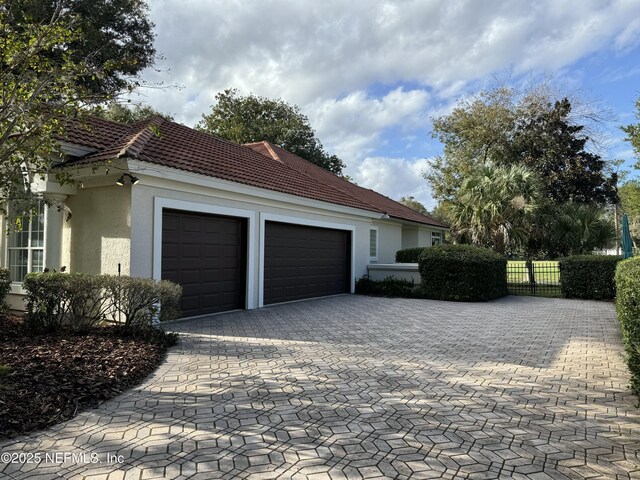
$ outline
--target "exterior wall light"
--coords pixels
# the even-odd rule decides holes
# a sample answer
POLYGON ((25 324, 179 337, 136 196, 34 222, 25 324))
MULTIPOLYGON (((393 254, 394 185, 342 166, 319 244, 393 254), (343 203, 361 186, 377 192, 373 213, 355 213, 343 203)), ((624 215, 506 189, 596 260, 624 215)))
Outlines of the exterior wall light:
POLYGON ((116 184, 122 187, 125 183, 125 177, 129 177, 131 185, 135 185, 139 182, 139 178, 136 177, 128 173, 126 173, 116 180, 116 184))

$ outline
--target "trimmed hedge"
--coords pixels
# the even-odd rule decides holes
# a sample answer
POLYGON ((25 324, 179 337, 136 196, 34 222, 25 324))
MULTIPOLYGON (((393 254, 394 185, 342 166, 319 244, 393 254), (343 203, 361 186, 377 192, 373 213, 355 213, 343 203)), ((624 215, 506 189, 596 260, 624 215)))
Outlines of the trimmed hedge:
POLYGON ((616 293, 615 280, 616 266, 622 257, 614 256, 592 255, 577 255, 559 259, 560 281, 562 294, 568 298, 574 298, 603 300, 615 298, 616 293))
POLYGON ((626 359, 631 375, 630 389, 640 398, 640 257, 636 257, 619 262, 616 269, 615 280, 617 294, 616 299, 616 309, 621 328, 626 354, 626 359))
POLYGON ((11 282, 10 273, 9 269, 5 268, 0 268, 0 313, 6 312, 8 308, 6 301, 6 297, 10 290, 10 286, 11 282))
POLYGON ((425 249, 430 247, 417 247, 415 248, 409 248, 396 251, 395 260, 396 263, 418 263, 419 257, 425 249))
POLYGON ((507 295, 507 260, 502 256, 487 249, 466 245, 437 245, 424 250, 419 258, 419 271, 421 276, 423 293, 426 298, 461 301, 486 301, 507 295))
POLYGON ((27 310, 25 318, 25 327, 34 332, 54 332, 64 328, 82 331, 102 322, 109 321, 121 324, 125 330, 143 329, 152 325, 155 319, 166 320, 178 318, 180 314, 179 304, 182 291, 180 286, 168 281, 157 281, 145 278, 119 277, 104 275, 91 275, 79 273, 44 272, 28 274, 23 281, 23 286, 27 293, 25 298, 27 310))
POLYGON ((356 281, 355 290, 356 294, 376 296, 411 298, 418 298, 422 295, 419 286, 415 285, 413 281, 397 279, 392 276, 387 277, 381 281, 373 281, 366 275, 356 281))

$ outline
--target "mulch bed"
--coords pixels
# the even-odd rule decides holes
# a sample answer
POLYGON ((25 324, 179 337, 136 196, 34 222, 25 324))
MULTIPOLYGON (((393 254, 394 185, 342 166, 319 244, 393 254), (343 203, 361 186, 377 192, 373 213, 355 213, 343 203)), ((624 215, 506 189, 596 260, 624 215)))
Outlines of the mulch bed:
POLYGON ((97 406, 103 402, 140 383, 163 362, 167 348, 166 341, 135 338, 123 335, 121 329, 111 327, 97 328, 83 334, 64 332, 48 335, 31 335, 23 330, 19 317, 9 316, 0 316, 0 439, 41 429, 71 418, 84 409, 97 406))

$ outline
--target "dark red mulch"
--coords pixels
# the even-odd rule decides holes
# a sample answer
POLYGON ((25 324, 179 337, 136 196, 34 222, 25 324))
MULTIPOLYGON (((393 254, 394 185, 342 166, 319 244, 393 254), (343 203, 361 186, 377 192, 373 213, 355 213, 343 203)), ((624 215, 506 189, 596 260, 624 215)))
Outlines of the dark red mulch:
POLYGON ((0 439, 41 429, 71 418, 83 409, 94 407, 139 383, 163 361, 167 349, 166 342, 124 336, 119 328, 97 328, 85 334, 66 332, 49 335, 32 335, 23 331, 19 317, 0 316, 0 439))

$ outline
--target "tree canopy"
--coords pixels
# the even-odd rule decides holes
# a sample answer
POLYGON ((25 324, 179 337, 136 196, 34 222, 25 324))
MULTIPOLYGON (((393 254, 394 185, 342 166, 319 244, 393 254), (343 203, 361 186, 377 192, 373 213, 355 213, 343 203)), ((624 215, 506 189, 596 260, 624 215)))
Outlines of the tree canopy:
POLYGON ((539 255, 556 256, 566 251, 574 252, 601 246, 610 241, 608 234, 610 225, 604 215, 602 206, 615 202, 617 174, 608 174, 606 162, 597 154, 588 149, 590 138, 584 125, 576 123, 571 103, 566 97, 556 100, 542 87, 521 95, 509 88, 501 87, 461 100, 450 114, 433 119, 433 135, 443 143, 444 150, 425 175, 439 204, 437 208, 452 227, 452 236, 461 241, 528 256, 539 255), (585 237, 580 229, 586 228, 600 233, 585 237), (561 234, 567 248, 555 241, 561 234))
POLYGON ((89 114, 105 119, 124 124, 132 124, 150 117, 158 115, 170 120, 174 119, 172 115, 166 114, 158 111, 146 104, 137 104, 129 105, 113 101, 103 106, 99 106, 89 109, 89 114))
MULTIPOLYGON (((155 36, 153 31, 154 25, 149 18, 146 0, 4 0, 5 20, 16 30, 29 25, 41 25, 49 23, 53 17, 65 19, 70 30, 80 33, 67 40, 64 51, 70 61, 76 64, 85 64, 89 70, 101 71, 100 75, 77 77, 75 81, 99 96, 114 96, 131 86, 134 77, 154 63, 156 52, 153 44, 155 36)), ((50 51, 45 53, 54 60, 62 60, 60 51, 50 51)))
MULTIPOLYGON (((90 43, 82 26, 91 22, 92 18, 105 19, 105 9, 111 13, 111 8, 124 8, 125 3, 142 8, 145 3, 137 1, 128 2, 42 2, 17 0, 0 3, 0 93, 2 100, 0 107, 0 196, 15 204, 26 202, 12 210, 13 215, 23 213, 33 198, 29 185, 35 176, 48 173, 53 163, 63 155, 57 139, 64 134, 64 118, 79 118, 87 105, 103 103, 112 96, 117 86, 134 86, 122 76, 135 70, 126 70, 118 58, 108 61, 100 42, 90 43), (52 13, 48 17, 41 12, 52 13)), ((113 41, 125 48, 131 38, 118 33, 123 25, 133 28, 141 19, 128 21, 129 14, 113 20, 113 41)), ((110 25, 100 25, 100 31, 110 31, 110 25)), ((134 15, 142 14, 145 10, 135 10, 134 15)), ((60 174, 61 181, 69 179, 60 174)))
POLYGON ((430 214, 429 213, 425 206, 420 202, 412 196, 403 197, 400 198, 399 202, 417 212, 426 215, 430 214))
POLYGON ((237 89, 228 89, 217 94, 211 113, 203 115, 196 128, 240 144, 263 141, 267 141, 283 148, 333 173, 341 174, 345 164, 337 156, 328 154, 317 137, 307 118, 296 105, 291 105, 280 99, 270 99, 252 94, 245 96, 240 95, 237 89))
POLYGON ((444 144, 444 153, 436 158, 426 176, 437 199, 452 200, 465 177, 486 161, 500 165, 524 165, 540 176, 545 195, 551 202, 594 202, 602 204, 615 200, 615 175, 606 175, 604 159, 585 149, 590 139, 584 132, 584 126, 573 123, 571 116, 571 102, 566 98, 555 101, 536 90, 520 97, 512 90, 505 87, 483 92, 468 99, 462 100, 451 113, 433 120, 433 135, 444 144))
POLYGON ((640 169, 640 97, 636 102, 636 117, 639 123, 626 125, 620 128, 627 134, 626 140, 632 145, 634 150, 637 161, 634 168, 640 169))

